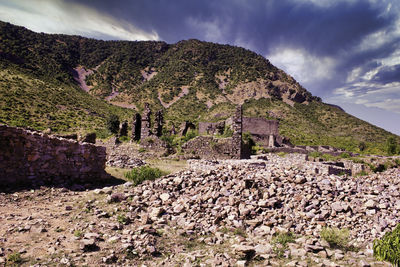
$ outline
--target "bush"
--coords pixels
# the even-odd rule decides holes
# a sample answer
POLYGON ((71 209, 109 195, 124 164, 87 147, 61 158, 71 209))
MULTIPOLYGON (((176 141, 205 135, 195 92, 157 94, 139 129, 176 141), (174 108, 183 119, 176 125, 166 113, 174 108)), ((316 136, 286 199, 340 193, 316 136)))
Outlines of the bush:
POLYGON ((362 141, 361 141, 358 146, 358 147, 361 152, 365 150, 366 148, 366 143, 362 141))
POLYGON ((386 151, 388 155, 392 155, 396 154, 397 150, 397 145, 396 141, 394 137, 389 137, 387 140, 386 147, 386 151))
POLYGON ((350 158, 351 157, 349 153, 345 152, 344 152, 340 154, 340 157, 343 158, 350 158))
POLYGON ((387 232, 379 241, 378 239, 373 242, 373 253, 374 257, 378 260, 385 261, 389 262, 395 266, 400 266, 400 224, 398 224, 396 228, 391 232, 387 232))
POLYGON ((15 253, 9 254, 7 258, 7 263, 13 266, 14 265, 20 265, 23 261, 23 260, 20 253, 16 252, 15 253))
POLYGON ((183 138, 183 143, 185 143, 194 138, 198 136, 198 132, 194 130, 192 130, 190 129, 183 138))
POLYGON ((320 234, 321 238, 328 242, 331 247, 334 248, 338 248, 343 250, 347 250, 349 247, 349 243, 350 239, 349 238, 349 230, 347 229, 342 229, 326 227, 321 230, 320 234))
POLYGON ((117 134, 119 130, 119 126, 120 122, 118 116, 117 116, 113 114, 107 119, 107 129, 112 133, 117 134))
POLYGON ((125 176, 128 180, 132 181, 135 186, 141 183, 146 180, 154 180, 166 174, 157 168, 153 168, 149 166, 140 166, 142 167, 135 168, 125 174, 125 176))
POLYGON ((283 257, 285 251, 288 247, 288 243, 293 243, 295 238, 292 232, 282 233, 283 232, 279 232, 275 234, 271 241, 272 247, 274 252, 277 256, 279 258, 283 257))

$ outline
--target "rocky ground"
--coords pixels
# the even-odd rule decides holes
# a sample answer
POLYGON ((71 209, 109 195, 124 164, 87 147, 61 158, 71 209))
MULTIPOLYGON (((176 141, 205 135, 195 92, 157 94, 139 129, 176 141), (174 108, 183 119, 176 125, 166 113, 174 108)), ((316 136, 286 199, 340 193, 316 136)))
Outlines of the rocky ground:
POLYGON ((322 163, 305 161, 302 155, 287 155, 283 158, 270 153, 257 159, 237 161, 190 161, 186 170, 134 187, 129 182, 116 186, 74 192, 65 188, 43 188, 12 193, 0 193, 0 263, 20 263, 24 265, 49 266, 115 265, 132 266, 327 266, 388 266, 388 264, 375 261, 371 249, 372 241, 395 227, 400 221, 400 169, 392 169, 383 173, 360 177, 349 177, 322 174, 315 169, 322 168, 322 163), (320 237, 323 227, 336 227, 340 229, 349 229, 350 239, 345 245, 336 247, 320 237))

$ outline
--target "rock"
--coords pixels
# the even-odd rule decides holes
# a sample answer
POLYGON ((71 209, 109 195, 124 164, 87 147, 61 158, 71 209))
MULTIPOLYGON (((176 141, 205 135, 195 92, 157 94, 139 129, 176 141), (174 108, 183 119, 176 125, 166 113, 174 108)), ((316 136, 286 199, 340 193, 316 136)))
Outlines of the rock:
POLYGON ((374 200, 370 199, 363 205, 367 208, 370 209, 372 209, 376 207, 376 204, 374 200))
POLYGON ((118 259, 117 256, 113 253, 110 255, 102 258, 102 262, 107 264, 111 264, 117 262, 118 259))
POLYGON ((98 250, 99 248, 96 243, 94 239, 82 239, 80 246, 80 248, 83 252, 87 252, 94 251, 98 250))
POLYGON ((112 203, 120 202, 124 200, 126 200, 126 198, 127 198, 125 194, 121 193, 115 193, 113 194, 107 198, 107 202, 112 203))
POLYGON ((253 257, 254 257, 255 253, 256 252, 254 247, 252 246, 238 244, 233 246, 234 250, 243 258, 250 259, 253 257))
POLYGON ((344 255, 340 252, 335 252, 334 257, 336 260, 342 260, 344 257, 344 255))
POLYGON ((236 262, 236 266, 239 267, 243 267, 247 266, 247 261, 245 260, 240 260, 236 262))
POLYGON ((362 267, 370 267, 371 265, 365 261, 364 260, 360 260, 359 262, 359 266, 362 267))
POLYGON ((171 196, 167 193, 164 193, 160 195, 160 199, 164 202, 167 201, 170 197, 171 196))
POLYGON ((150 218, 156 218, 161 216, 165 211, 163 208, 153 208, 150 213, 150 215, 149 213, 150 218))
POLYGON ((331 204, 331 207, 334 211, 339 212, 343 211, 343 208, 340 202, 335 202, 331 204))
POLYGON ((269 244, 259 244, 254 247, 256 248, 254 248, 257 255, 266 254, 270 254, 272 251, 272 246, 269 244))

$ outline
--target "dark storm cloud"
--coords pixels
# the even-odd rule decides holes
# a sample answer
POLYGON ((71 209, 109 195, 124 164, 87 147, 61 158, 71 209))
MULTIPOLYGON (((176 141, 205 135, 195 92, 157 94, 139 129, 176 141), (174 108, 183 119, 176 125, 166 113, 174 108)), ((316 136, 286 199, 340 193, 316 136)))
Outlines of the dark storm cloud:
POLYGON ((389 83, 396 82, 400 81, 400 64, 395 66, 385 67, 383 68, 375 75, 373 80, 382 83, 389 83))
POLYGON ((348 2, 340 1, 327 7, 316 5, 309 1, 256 0, 250 1, 234 1, 230 0, 208 1, 179 0, 171 1, 131 1, 127 0, 101 1, 80 0, 75 2, 89 6, 118 18, 124 18, 140 28, 149 31, 155 30, 164 41, 171 42, 176 42, 183 39, 194 38, 206 40, 207 32, 203 31, 193 31, 194 23, 187 23, 191 20, 198 23, 215 23, 224 30, 221 37, 225 42, 234 44, 237 39, 250 42, 259 53, 267 53, 269 48, 281 45, 301 46, 318 55, 335 54, 355 45, 366 35, 392 24, 394 17, 390 15, 382 16, 385 6, 373 5, 367 1, 348 2))

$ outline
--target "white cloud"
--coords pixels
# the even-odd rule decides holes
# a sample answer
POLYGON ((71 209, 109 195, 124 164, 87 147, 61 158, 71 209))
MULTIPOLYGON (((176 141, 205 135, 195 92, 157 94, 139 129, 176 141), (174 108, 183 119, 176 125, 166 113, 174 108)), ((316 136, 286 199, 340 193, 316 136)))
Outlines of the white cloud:
POLYGON ((26 27, 34 31, 50 33, 60 33, 81 35, 100 38, 130 40, 158 40, 160 36, 155 32, 146 32, 138 28, 126 21, 116 19, 112 17, 94 10, 82 5, 73 3, 66 3, 60 0, 39 0, 35 1, 27 0, 13 0, 12 2, 7 0, 0 0, 0 19, 12 23, 26 27))
POLYGON ((303 49, 282 48, 278 48, 270 54, 266 56, 271 62, 271 63, 287 72, 287 73, 291 75, 297 80, 302 83, 307 83, 313 81, 313 82, 332 78, 332 77, 336 63, 335 60, 329 57, 317 57, 310 54, 303 49))
POLYGON ((329 102, 336 103, 340 105, 340 103, 352 103, 359 104, 363 105, 367 107, 377 107, 391 112, 400 113, 400 82, 395 82, 382 85, 382 84, 367 82, 358 82, 334 90, 334 95, 326 100, 329 102))

